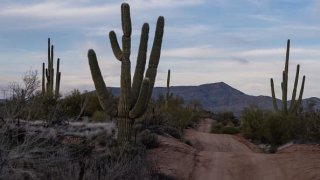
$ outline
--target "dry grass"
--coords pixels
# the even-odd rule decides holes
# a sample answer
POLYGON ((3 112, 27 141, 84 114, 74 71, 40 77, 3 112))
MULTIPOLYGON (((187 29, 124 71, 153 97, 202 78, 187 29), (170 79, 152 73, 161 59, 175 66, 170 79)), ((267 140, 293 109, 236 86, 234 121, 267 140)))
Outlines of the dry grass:
POLYGON ((108 179, 112 180, 121 179, 152 179, 150 170, 147 168, 148 164, 145 158, 145 151, 144 147, 131 145, 119 146, 112 137, 105 134, 101 134, 102 137, 95 136, 91 139, 84 137, 76 137, 66 140, 67 136, 61 136, 52 128, 46 128, 39 130, 27 128, 27 126, 22 126, 18 127, 11 123, 6 123, 0 127, 0 179, 31 179, 59 179, 63 180, 78 179, 108 179), (100 139, 104 139, 103 148, 97 152, 95 142, 100 139))

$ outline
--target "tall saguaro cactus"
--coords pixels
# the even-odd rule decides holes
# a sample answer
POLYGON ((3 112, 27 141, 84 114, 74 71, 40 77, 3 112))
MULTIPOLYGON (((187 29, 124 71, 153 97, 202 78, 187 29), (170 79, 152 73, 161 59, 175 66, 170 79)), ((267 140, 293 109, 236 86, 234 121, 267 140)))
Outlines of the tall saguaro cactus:
MULTIPOLYGON (((300 65, 298 64, 297 66, 294 84, 292 95, 292 99, 291 100, 289 110, 287 106, 288 78, 289 62, 290 44, 290 40, 288 40, 287 43, 285 66, 282 76, 283 77, 281 85, 282 91, 282 109, 281 111, 285 114, 292 113, 296 112, 299 107, 301 107, 302 99, 304 88, 305 80, 305 76, 303 76, 302 82, 299 95, 298 100, 296 100, 297 90, 298 81, 299 77, 300 65)), ((277 104, 274 88, 274 83, 272 78, 270 79, 271 87, 271 92, 272 96, 273 104, 275 111, 279 111, 277 104)))
POLYGON ((42 68, 42 93, 45 94, 50 95, 54 95, 55 98, 58 98, 59 94, 60 86, 61 73, 59 70, 60 63, 60 59, 58 57, 57 62, 57 67, 56 69, 57 71, 55 76, 54 71, 53 65, 54 63, 54 47, 50 42, 50 38, 48 38, 48 66, 49 67, 45 68, 45 63, 43 63, 42 68), (55 91, 54 88, 54 78, 56 82, 55 85, 55 91), (56 78, 53 77, 56 76, 56 78))
MULTIPOLYGON (((131 46, 131 34, 132 30, 130 12, 130 8, 128 4, 124 3, 121 6, 121 17, 123 34, 122 37, 122 49, 120 48, 115 31, 110 31, 109 36, 112 49, 115 56, 121 63, 121 87, 118 105, 117 120, 118 118, 118 140, 123 143, 130 141, 132 129, 134 123, 134 119, 142 116, 145 112, 147 106, 152 94, 158 67, 160 57, 164 26, 164 19, 161 15, 158 19, 153 44, 150 56, 148 67, 144 76, 147 53, 147 47, 149 30, 149 26, 147 23, 143 24, 142 29, 136 67, 132 84, 131 83, 131 75, 130 70, 131 64, 130 60, 131 46)), ((105 109, 109 106, 107 99, 108 98, 107 89, 100 70, 94 50, 90 49, 88 52, 88 56, 89 64, 96 91, 98 95, 101 106, 105 109)))

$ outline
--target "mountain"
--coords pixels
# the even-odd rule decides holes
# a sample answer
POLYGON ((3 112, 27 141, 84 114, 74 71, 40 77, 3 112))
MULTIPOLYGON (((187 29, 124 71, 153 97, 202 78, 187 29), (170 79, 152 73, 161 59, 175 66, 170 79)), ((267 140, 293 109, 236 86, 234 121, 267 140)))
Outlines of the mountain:
MULTIPOLYGON (((256 96, 248 95, 234 88, 223 82, 219 82, 217 83, 205 84, 197 86, 171 86, 169 91, 176 96, 180 96, 187 102, 194 99, 199 100, 204 108, 211 111, 215 112, 230 111, 234 112, 236 115, 240 115, 243 109, 244 108, 253 105, 257 106, 262 109, 273 110, 272 98, 268 96, 256 96)), ((157 98, 161 94, 166 94, 166 87, 154 87, 152 98, 157 98)), ((313 101, 316 103, 316 108, 320 109, 320 98, 311 97, 303 100, 303 105, 307 106, 308 102, 313 101)), ((117 96, 119 95, 119 88, 111 88, 113 94, 117 96)), ((281 101, 277 99, 278 106, 281 107, 281 101)))

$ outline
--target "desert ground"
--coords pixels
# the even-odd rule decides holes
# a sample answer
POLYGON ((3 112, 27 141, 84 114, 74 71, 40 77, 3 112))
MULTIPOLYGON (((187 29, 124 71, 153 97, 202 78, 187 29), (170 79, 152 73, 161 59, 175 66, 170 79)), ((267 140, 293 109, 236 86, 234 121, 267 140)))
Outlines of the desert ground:
POLYGON ((286 146, 274 154, 267 154, 262 152, 258 147, 239 136, 234 135, 214 134, 209 133, 213 119, 204 119, 196 129, 189 129, 185 130, 185 138, 188 143, 184 143, 173 138, 160 136, 160 147, 149 151, 148 158, 155 163, 155 168, 159 171, 174 178, 184 180, 310 180, 320 180, 320 146, 314 145, 300 145, 294 144, 286 146))

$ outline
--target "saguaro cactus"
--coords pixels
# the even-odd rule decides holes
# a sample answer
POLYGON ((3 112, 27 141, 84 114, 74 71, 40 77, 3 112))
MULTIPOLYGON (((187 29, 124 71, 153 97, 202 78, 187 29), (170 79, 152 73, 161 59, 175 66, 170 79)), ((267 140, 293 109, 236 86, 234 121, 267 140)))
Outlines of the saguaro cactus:
POLYGON ((60 59, 58 57, 57 62, 57 69, 56 76, 55 81, 56 79, 55 87, 55 91, 54 88, 54 70, 53 66, 54 62, 54 46, 50 44, 50 38, 48 38, 48 66, 49 67, 45 68, 45 63, 43 63, 42 68, 42 93, 45 94, 50 95, 54 95, 55 98, 58 98, 59 96, 60 82, 61 77, 61 73, 59 70, 60 63, 60 59))
MULTIPOLYGON (((121 143, 130 141, 132 129, 134 123, 134 119, 140 117, 145 113, 148 102, 151 97, 157 72, 157 69, 159 62, 162 42, 164 25, 164 19, 161 15, 158 19, 154 39, 153 45, 150 56, 148 68, 145 74, 145 78, 143 78, 144 74, 146 61, 149 26, 147 23, 143 24, 142 29, 139 49, 135 71, 132 85, 131 82, 131 75, 130 70, 131 64, 130 60, 131 42, 131 35, 132 29, 131 25, 130 8, 128 4, 124 3, 121 6, 121 15, 123 35, 122 38, 122 50, 120 47, 116 35, 114 31, 110 31, 109 36, 112 49, 115 56, 121 63, 121 87, 118 105, 117 120, 118 118, 118 139, 121 143)), ((100 70, 94 50, 90 49, 88 52, 88 56, 89 64, 96 91, 98 95, 101 106, 105 109, 109 105, 107 99, 107 89, 100 70)))
MULTIPOLYGON (((289 62, 290 44, 290 40, 288 40, 287 43, 286 58, 285 63, 285 67, 282 75, 283 79, 281 84, 282 92, 282 109, 281 111, 285 114, 292 113, 296 112, 299 107, 301 107, 302 98, 304 89, 305 80, 305 76, 303 76, 302 82, 299 95, 298 100, 296 100, 297 88, 299 76, 300 67, 299 63, 297 66, 294 84, 292 95, 292 99, 291 100, 289 109, 288 109, 287 105, 287 101, 288 81, 288 76, 289 62)), ((275 111, 279 111, 277 104, 274 88, 274 83, 272 78, 270 79, 271 87, 271 92, 272 96, 273 104, 275 111)))

